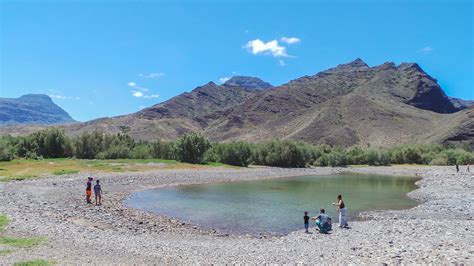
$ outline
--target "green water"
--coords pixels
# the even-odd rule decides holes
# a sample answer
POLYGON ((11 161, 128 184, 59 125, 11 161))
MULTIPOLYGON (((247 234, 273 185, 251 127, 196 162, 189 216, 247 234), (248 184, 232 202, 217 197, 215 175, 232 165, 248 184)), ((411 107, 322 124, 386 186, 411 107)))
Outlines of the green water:
POLYGON ((401 209, 415 207, 417 203, 405 195, 410 191, 416 189, 415 178, 373 175, 345 174, 325 176, 307 176, 276 179, 195 185, 187 185, 149 190, 133 194, 127 199, 126 204, 131 207, 181 219, 183 221, 197 225, 204 228, 212 228, 224 233, 243 234, 284 234, 303 228, 303 212, 308 210, 310 216, 315 216, 320 208, 325 208, 332 218, 334 222, 338 222, 336 210, 331 204, 338 194, 342 194, 347 208, 349 217, 355 217, 360 212, 370 210, 401 209))

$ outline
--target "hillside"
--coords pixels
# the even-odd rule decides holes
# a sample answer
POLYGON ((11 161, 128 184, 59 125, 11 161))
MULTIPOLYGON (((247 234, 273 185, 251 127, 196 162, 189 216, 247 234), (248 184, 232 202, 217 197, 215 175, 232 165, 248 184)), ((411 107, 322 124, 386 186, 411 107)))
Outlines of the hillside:
POLYGON ((445 140, 443 136, 456 133, 460 126, 460 120, 467 116, 466 112, 457 113, 463 107, 456 107, 444 93, 434 78, 425 73, 417 64, 403 63, 398 66, 390 62, 371 68, 361 60, 357 60, 319 73, 315 75, 302 77, 274 89, 262 92, 250 101, 246 102, 227 111, 227 115, 212 124, 206 131, 209 136, 216 136, 218 140, 241 139, 253 141, 275 137, 302 140, 316 144, 323 143, 348 146, 355 145, 370 145, 381 146, 412 142, 441 142, 445 140))
MULTIPOLYGON (((457 144, 464 141, 474 146, 474 108, 472 102, 447 97, 435 79, 422 70, 416 63, 403 63, 399 65, 389 62, 370 68, 361 58, 351 62, 337 66, 310 76, 305 76, 276 87, 257 78, 237 76, 220 85, 210 82, 193 90, 130 115, 99 119, 65 126, 66 131, 71 135, 98 129, 111 133, 126 133, 137 139, 155 140, 160 139, 165 140, 174 139, 187 132, 194 131, 201 131, 211 139, 220 141, 239 140, 257 141, 274 138, 301 140, 315 144, 323 144, 350 146, 385 146, 406 143, 442 143, 457 144)), ((10 129, 0 129, 4 132, 15 133, 20 129, 10 129)))
POLYGON ((24 95, 18 98, 0 98, 0 125, 50 125, 70 123, 75 122, 68 113, 54 103, 49 96, 42 94, 27 94, 29 95, 24 95))

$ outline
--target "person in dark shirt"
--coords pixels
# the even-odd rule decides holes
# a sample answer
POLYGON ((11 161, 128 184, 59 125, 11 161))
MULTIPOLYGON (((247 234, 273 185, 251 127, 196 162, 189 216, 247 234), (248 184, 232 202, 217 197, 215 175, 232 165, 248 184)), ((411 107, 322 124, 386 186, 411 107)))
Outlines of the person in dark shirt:
POLYGON ((96 206, 99 205, 101 205, 101 190, 100 181, 98 180, 97 179, 96 184, 94 187, 95 201, 96 206))
POLYGON ((335 205, 337 208, 338 213, 339 211, 339 227, 342 228, 348 228, 349 226, 346 218, 347 208, 342 198, 342 195, 338 195, 337 198, 336 202, 332 204, 335 205))
POLYGON ((310 216, 309 218, 308 213, 306 210, 304 213, 304 223, 305 233, 309 233, 309 222, 310 216))
POLYGON ((93 203, 91 202, 92 190, 92 182, 93 178, 92 177, 88 177, 88 179, 86 185, 86 202, 89 204, 93 203))

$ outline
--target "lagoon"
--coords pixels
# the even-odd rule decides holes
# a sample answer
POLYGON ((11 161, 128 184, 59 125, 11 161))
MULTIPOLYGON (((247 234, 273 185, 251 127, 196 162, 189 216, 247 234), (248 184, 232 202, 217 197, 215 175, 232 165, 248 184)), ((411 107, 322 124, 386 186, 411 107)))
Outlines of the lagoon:
POLYGON ((232 234, 273 235, 285 234, 303 228, 303 211, 309 211, 309 216, 315 216, 320 208, 325 208, 332 218, 334 222, 338 222, 336 210, 331 204, 338 194, 342 194, 348 210, 349 217, 355 218, 360 212, 373 210, 404 209, 415 207, 418 203, 408 197, 407 193, 417 188, 415 183, 418 179, 413 177, 352 174, 339 174, 323 176, 304 176, 272 179, 219 183, 192 185, 184 185, 147 190, 135 193, 125 200, 125 204, 130 207, 172 217, 178 218, 182 221, 196 225, 202 228, 215 229, 220 232, 232 234))

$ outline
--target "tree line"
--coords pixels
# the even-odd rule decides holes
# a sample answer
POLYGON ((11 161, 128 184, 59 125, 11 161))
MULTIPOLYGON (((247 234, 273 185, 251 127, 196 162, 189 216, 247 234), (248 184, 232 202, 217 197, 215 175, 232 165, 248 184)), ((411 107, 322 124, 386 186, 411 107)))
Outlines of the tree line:
POLYGON ((161 141, 151 142, 136 140, 125 134, 107 134, 101 131, 87 132, 75 137, 69 137, 60 129, 53 128, 36 132, 27 136, 21 136, 17 137, 7 136, 0 137, 0 161, 7 161, 17 158, 37 159, 48 158, 107 159, 168 159, 191 163, 218 162, 235 166, 262 165, 284 167, 332 166, 359 165, 367 164, 377 166, 395 164, 416 164, 439 165, 470 164, 474 162, 474 152, 467 146, 463 148, 451 148, 436 144, 425 144, 401 145, 387 148, 333 147, 326 145, 312 145, 301 141, 283 140, 271 140, 255 143, 239 141, 220 143, 213 143, 199 133, 189 133, 174 141, 165 142, 161 141))

